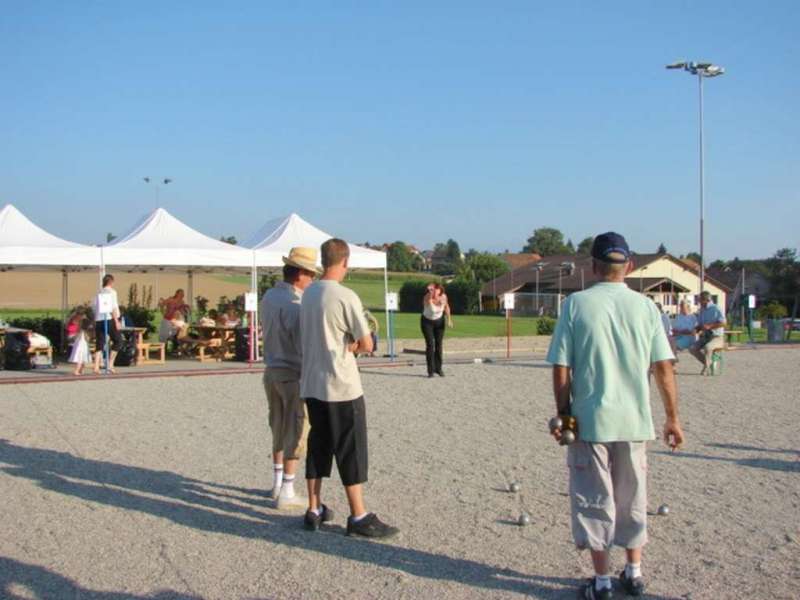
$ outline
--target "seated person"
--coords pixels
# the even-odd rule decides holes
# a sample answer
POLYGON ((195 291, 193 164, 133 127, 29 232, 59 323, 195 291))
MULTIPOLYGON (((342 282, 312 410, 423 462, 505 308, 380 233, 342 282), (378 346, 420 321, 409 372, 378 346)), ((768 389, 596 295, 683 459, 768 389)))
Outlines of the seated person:
POLYGON ((689 312, 689 305, 685 300, 681 300, 679 304, 679 313, 674 320, 672 330, 677 350, 688 350, 696 341, 697 316, 689 312))
POLYGON ((724 334, 725 318, 718 306, 713 303, 709 292, 705 291, 700 294, 701 309, 698 313, 696 331, 699 335, 698 339, 690 349, 690 353, 703 364, 701 375, 712 375, 710 368, 714 351, 725 347, 724 334))
POLYGON ((235 306, 230 303, 226 308, 224 313, 220 317, 220 324, 222 327, 233 328, 237 327, 242 323, 237 313, 235 306))
POLYGON ((184 293, 182 289, 178 289, 173 296, 166 299, 160 299, 158 304, 164 315, 159 330, 159 341, 164 343, 171 339, 175 338, 177 335, 186 324, 186 316, 189 312, 189 307, 184 300, 184 293))

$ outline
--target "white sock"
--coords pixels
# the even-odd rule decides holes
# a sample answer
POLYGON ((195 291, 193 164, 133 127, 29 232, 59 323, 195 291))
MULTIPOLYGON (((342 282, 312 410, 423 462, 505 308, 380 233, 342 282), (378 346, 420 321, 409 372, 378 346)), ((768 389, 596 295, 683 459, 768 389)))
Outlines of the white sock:
POLYGON ((595 575, 595 590, 598 591, 612 587, 611 583, 611 579, 609 575, 595 575))
POLYGON ((633 579, 642 576, 641 569, 641 563, 627 563, 625 569, 626 577, 629 579, 633 579))
POLYGON ((370 513, 366 512, 362 514, 357 516, 353 516, 352 519, 353 522, 358 522, 364 519, 370 513))
POLYGON ((283 464, 273 464, 273 482, 272 489, 275 490, 279 489, 281 487, 283 480, 283 464))
POLYGON ((281 488, 280 495, 285 498, 292 498, 295 496, 294 485, 295 476, 286 474, 283 477, 282 487, 281 488))

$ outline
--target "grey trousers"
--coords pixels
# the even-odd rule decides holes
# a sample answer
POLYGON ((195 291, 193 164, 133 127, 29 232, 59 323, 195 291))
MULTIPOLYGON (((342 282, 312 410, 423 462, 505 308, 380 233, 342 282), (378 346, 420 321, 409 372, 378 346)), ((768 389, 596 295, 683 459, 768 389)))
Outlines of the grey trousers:
POLYGON ((573 538, 578 549, 606 550, 615 545, 630 549, 641 548, 647 541, 647 500, 646 479, 647 469, 646 442, 618 442, 602 443, 576 442, 568 447, 569 481, 573 538))

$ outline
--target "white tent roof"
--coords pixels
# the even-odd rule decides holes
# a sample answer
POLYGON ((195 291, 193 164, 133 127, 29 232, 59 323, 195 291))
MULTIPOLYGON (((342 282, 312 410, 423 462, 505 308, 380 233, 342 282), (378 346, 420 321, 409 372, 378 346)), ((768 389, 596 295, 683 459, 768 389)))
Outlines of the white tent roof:
POLYGON ((68 241, 50 234, 32 222, 11 204, 7 204, 0 211, 0 267, 14 266, 27 267, 97 267, 100 260, 100 253, 98 248, 68 241))
POLYGON ((141 220, 131 231, 103 249, 103 261, 106 266, 150 266, 192 268, 253 268, 253 255, 252 251, 211 238, 193 229, 176 218, 163 208, 158 208, 141 220))
MULTIPOLYGON (((292 247, 301 246, 319 248, 323 242, 334 237, 309 223, 293 212, 287 217, 272 220, 268 222, 242 245, 256 251, 257 266, 283 266, 282 257, 287 256, 292 247)), ((350 250, 349 266, 353 268, 386 268, 386 257, 385 253, 348 243, 350 250)))

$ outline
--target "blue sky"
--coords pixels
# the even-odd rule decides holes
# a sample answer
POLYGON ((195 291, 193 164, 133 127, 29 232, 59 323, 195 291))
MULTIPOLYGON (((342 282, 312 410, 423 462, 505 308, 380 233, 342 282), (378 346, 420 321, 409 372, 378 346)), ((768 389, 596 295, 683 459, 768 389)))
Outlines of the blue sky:
POLYGON ((70 240, 98 243, 107 231, 121 234, 155 205, 155 192, 141 177, 169 176, 175 181, 160 192, 161 206, 208 235, 246 237, 269 219, 294 211, 330 232, 356 242, 406 240, 425 248, 452 236, 465 248, 518 251, 535 227, 556 226, 575 241, 609 228, 623 232, 637 251, 654 251, 662 240, 676 255, 698 249, 697 82, 686 73, 664 70, 665 63, 684 58, 710 60, 727 67, 727 75, 705 83, 707 213, 706 252, 708 259, 768 256, 780 247, 800 245, 800 42, 800 2, 692 2, 555 2, 459 2, 277 3, 116 3, 6 2, 0 32, 4 92, 0 96, 0 204, 11 202, 43 227, 70 240))

